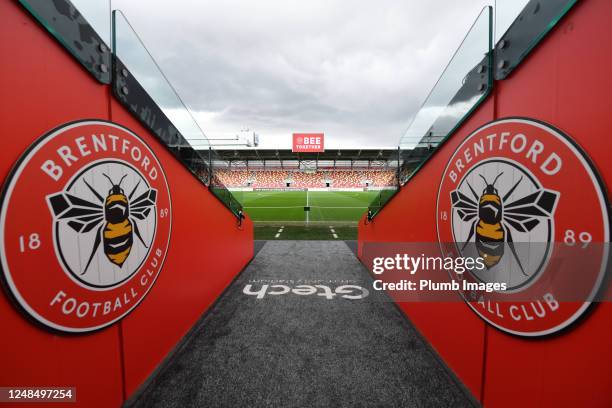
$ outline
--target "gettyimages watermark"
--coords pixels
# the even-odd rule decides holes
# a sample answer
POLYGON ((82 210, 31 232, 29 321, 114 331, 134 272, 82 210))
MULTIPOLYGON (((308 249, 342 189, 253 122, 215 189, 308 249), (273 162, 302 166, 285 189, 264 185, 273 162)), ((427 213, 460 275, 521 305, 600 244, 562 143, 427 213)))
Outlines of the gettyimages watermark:
POLYGON ((499 245, 482 245, 473 242, 462 243, 364 243, 362 250, 362 260, 373 276, 372 289, 388 291, 394 301, 461 301, 477 299, 481 296, 500 301, 533 301, 543 299, 544 295, 558 302, 603 302, 612 300, 609 281, 608 265, 609 243, 574 243, 570 245, 563 243, 503 243, 499 245))
POLYGON ((608 268, 609 243, 594 242, 587 240, 571 240, 563 242, 496 242, 475 240, 470 242, 412 243, 364 243, 362 250, 362 260, 370 271, 373 278, 371 290, 385 292, 394 302, 463 302, 485 321, 499 329, 515 335, 534 337, 552 334, 567 327, 576 321, 592 306, 600 302, 609 302, 612 298, 608 268))

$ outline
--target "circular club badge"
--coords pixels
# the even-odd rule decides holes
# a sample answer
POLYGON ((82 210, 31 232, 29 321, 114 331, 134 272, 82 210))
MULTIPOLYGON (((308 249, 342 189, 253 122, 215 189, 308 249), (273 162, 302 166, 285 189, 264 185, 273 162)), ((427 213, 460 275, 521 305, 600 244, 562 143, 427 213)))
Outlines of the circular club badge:
POLYGON ((551 126, 538 121, 520 118, 507 118, 490 123, 476 130, 461 143, 452 156, 443 174, 437 198, 437 230, 442 253, 446 256, 481 259, 480 268, 474 268, 462 274, 451 274, 452 279, 460 283, 460 294, 473 311, 490 324, 506 332, 523 336, 540 336, 554 333, 568 326, 584 313, 597 294, 604 276, 608 258, 609 220, 606 194, 599 177, 583 151, 567 136, 551 126))
POLYGON ((103 328, 121 319, 138 305, 152 287, 161 270, 168 248, 171 230, 171 203, 168 185, 161 165, 153 152, 142 139, 129 130, 114 123, 97 120, 85 120, 62 125, 38 139, 16 164, 4 185, 0 217, 0 248, 4 283, 16 301, 32 318, 50 328, 67 332, 85 332, 103 328))

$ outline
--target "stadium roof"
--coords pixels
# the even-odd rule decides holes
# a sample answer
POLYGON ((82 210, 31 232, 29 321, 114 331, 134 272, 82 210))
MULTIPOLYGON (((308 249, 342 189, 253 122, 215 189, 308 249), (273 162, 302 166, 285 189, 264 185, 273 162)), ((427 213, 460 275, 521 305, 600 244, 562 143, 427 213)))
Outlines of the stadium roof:
POLYGON ((361 160, 380 161, 397 160, 398 150, 388 149, 331 149, 318 153, 295 153, 290 150, 260 149, 224 149, 215 151, 222 160, 230 161, 235 160, 247 160, 251 161, 258 160, 298 160, 302 161, 311 160, 361 160))

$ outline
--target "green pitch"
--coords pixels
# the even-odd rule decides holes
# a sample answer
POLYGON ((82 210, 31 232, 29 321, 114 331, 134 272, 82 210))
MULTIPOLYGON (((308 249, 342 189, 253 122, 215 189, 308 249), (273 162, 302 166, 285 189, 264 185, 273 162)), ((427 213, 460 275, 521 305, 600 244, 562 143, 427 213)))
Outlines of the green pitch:
MULTIPOLYGON (((242 205, 244 210, 255 223, 255 239, 268 240, 357 240, 357 223, 361 217, 367 210, 369 205, 378 195, 378 191, 360 192, 343 192, 271 191, 262 191, 244 192, 236 191, 232 193, 242 205), (306 206, 310 206, 310 211, 303 211, 306 206)), ((388 195, 385 190, 382 195, 388 195)))
POLYGON ((234 195, 242 204, 246 212, 254 222, 282 222, 286 221, 297 222, 357 222, 367 209, 368 205, 377 195, 377 191, 359 192, 334 192, 282 191, 263 191, 243 192, 235 191, 234 195), (310 211, 303 211, 306 206, 310 206, 310 211))

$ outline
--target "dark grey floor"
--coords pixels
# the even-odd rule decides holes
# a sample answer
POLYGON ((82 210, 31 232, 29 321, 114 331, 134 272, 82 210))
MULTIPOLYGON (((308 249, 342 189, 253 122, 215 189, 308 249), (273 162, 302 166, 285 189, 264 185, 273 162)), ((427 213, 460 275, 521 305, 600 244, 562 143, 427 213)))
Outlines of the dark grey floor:
POLYGON ((334 288, 345 283, 371 288, 369 275, 346 244, 341 241, 266 241, 252 262, 196 329, 189 342, 182 347, 135 402, 138 407, 339 407, 343 406, 386 407, 449 407, 472 406, 473 402, 449 374, 415 330, 396 308, 379 293, 372 293, 363 300, 348 300, 335 296, 332 300, 316 295, 267 295, 261 299, 242 293, 246 284, 258 289, 263 284, 275 285, 274 280, 293 281, 277 283, 293 286, 302 284, 325 285, 334 288))

